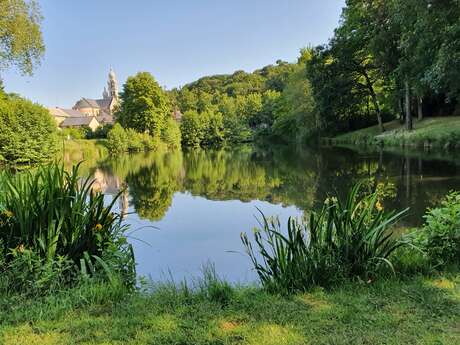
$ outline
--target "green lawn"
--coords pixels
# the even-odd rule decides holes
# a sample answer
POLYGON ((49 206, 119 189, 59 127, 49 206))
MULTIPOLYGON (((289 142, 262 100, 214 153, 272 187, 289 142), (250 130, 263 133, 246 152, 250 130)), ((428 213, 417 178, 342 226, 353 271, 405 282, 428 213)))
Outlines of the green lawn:
POLYGON ((60 295, 39 299, 28 299, 0 298, 0 342, 5 345, 20 344, 204 344, 400 344, 460 344, 460 274, 445 275, 437 278, 414 278, 404 281, 391 280, 374 283, 351 283, 333 291, 318 290, 288 298, 269 295, 256 288, 235 288, 227 292, 227 298, 215 298, 196 293, 189 293, 171 288, 163 288, 151 293, 126 295, 114 293, 102 286, 64 292, 60 295))
POLYGON ((439 117, 435 118, 427 118, 421 121, 414 120, 414 131, 406 131, 402 125, 396 120, 385 124, 385 133, 380 133, 378 126, 374 126, 356 131, 343 134, 331 139, 332 143, 343 144, 357 144, 393 146, 407 146, 457 148, 460 147, 460 117, 439 117))

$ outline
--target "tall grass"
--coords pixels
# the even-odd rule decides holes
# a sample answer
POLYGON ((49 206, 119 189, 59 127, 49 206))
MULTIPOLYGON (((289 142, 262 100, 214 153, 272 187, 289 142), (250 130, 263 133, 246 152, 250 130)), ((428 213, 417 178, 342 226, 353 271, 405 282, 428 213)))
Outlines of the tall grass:
POLYGON ((95 275, 98 268, 108 273, 113 270, 131 277, 134 266, 131 249, 123 235, 125 228, 121 223, 120 216, 112 211, 118 195, 106 206, 103 194, 93 192, 93 181, 88 178, 83 180, 79 174, 79 165, 74 166, 70 172, 66 171, 63 166, 54 164, 14 175, 4 173, 0 179, 0 253, 4 258, 4 269, 14 269, 19 271, 18 262, 27 266, 32 273, 45 267, 55 267, 59 262, 66 267, 67 280, 71 280, 77 271, 86 275, 95 275), (27 265, 27 261, 33 261, 32 265, 27 265))
POLYGON ((335 198, 328 198, 319 212, 310 212, 308 221, 300 221, 294 218, 288 220, 286 232, 282 230, 280 222, 277 218, 266 218, 262 213, 261 229, 254 230, 254 242, 250 241, 246 233, 240 234, 243 244, 264 287, 273 292, 288 293, 307 290, 314 286, 331 286, 345 279, 359 277, 363 279, 370 279, 376 275, 383 266, 393 270, 390 255, 405 243, 394 235, 391 228, 406 212, 385 212, 378 198, 378 192, 362 196, 361 185, 356 185, 349 193, 347 199, 343 202, 335 198))

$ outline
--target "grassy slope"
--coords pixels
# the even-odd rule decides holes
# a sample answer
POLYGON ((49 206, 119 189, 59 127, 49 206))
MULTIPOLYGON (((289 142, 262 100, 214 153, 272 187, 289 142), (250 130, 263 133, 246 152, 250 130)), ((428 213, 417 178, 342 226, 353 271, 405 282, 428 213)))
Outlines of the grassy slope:
POLYGON ((332 139, 332 143, 353 144, 382 144, 388 146, 422 146, 445 147, 446 145, 452 147, 458 146, 460 141, 460 117, 439 117, 437 118, 428 118, 421 121, 414 120, 414 130, 409 132, 396 120, 385 124, 386 131, 382 135, 377 126, 375 126, 340 135, 332 139))
POLYGON ((460 344, 460 274, 435 278, 416 278, 409 281, 384 281, 372 284, 348 284, 333 292, 318 291, 289 298, 271 296, 257 289, 237 288, 226 304, 213 302, 201 295, 179 293, 171 288, 164 288, 148 295, 136 294, 128 297, 110 296, 110 289, 91 287, 89 291, 83 289, 42 300, 19 301, 0 299, 0 342, 6 345, 17 344, 240 344, 453 344, 460 344))

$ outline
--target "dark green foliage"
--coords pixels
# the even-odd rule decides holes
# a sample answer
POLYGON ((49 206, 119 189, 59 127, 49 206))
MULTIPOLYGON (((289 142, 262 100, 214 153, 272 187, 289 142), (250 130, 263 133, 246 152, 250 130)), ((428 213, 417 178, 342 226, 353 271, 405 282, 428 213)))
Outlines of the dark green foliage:
POLYGON ((369 279, 378 274, 382 266, 393 269, 389 256, 404 243, 395 237, 391 228, 405 212, 395 214, 384 212, 379 201, 377 192, 370 195, 360 196, 360 185, 356 185, 350 192, 344 203, 334 198, 328 198, 320 212, 310 212, 307 222, 289 218, 286 234, 281 228, 279 220, 263 218, 261 228, 254 231, 254 245, 245 234, 241 235, 242 241, 263 285, 270 291, 284 293, 307 290, 315 286, 328 287, 344 280, 356 278, 369 279))
POLYGON ((425 217, 425 224, 417 233, 416 244, 427 254, 428 258, 433 265, 438 268, 442 268, 448 265, 453 264, 460 265, 460 193, 456 192, 452 192, 442 201, 439 207, 429 209, 425 217))
POLYGON ((123 234, 125 228, 121 223, 120 217, 111 210, 119 197, 114 197, 110 204, 105 204, 103 194, 94 191, 92 180, 82 180, 78 172, 79 165, 73 167, 71 172, 66 172, 61 165, 52 165, 15 175, 4 174, 0 181, 0 256, 3 260, 0 270, 5 278, 9 289, 24 291, 48 289, 61 284, 69 284, 75 281, 81 273, 82 277, 101 275, 111 280, 116 275, 121 275, 129 286, 134 282, 134 267, 132 251, 123 234))
POLYGON ((0 163, 5 162, 13 164, 34 164, 43 162, 52 158, 57 150, 57 128, 47 109, 41 106, 19 97, 0 93, 0 163))

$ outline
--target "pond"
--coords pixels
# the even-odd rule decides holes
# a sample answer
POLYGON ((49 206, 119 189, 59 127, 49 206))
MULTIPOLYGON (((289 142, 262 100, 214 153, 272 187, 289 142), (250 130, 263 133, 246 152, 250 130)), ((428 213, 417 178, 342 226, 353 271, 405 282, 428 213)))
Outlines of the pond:
POLYGON ((221 277, 233 282, 248 283, 256 278, 240 242, 240 232, 251 232, 256 225, 261 212, 268 216, 279 216, 283 225, 290 216, 301 217, 305 211, 319 207, 328 195, 344 195, 354 183, 364 180, 366 185, 382 188, 386 197, 382 205, 389 210, 400 210, 410 207, 409 215, 400 223, 401 228, 421 225, 426 208, 434 205, 450 190, 460 190, 460 163, 455 156, 450 157, 443 154, 387 152, 378 151, 358 152, 345 148, 295 149, 287 147, 264 149, 245 146, 230 150, 223 150, 156 153, 124 155, 114 158, 89 161, 84 167, 87 173, 95 178, 96 184, 107 196, 108 200, 121 190, 125 190, 119 201, 119 209, 125 216, 125 220, 130 226, 129 238, 135 249, 138 274, 157 280, 173 279, 177 282, 185 278, 200 276, 203 265, 212 263, 221 277))

